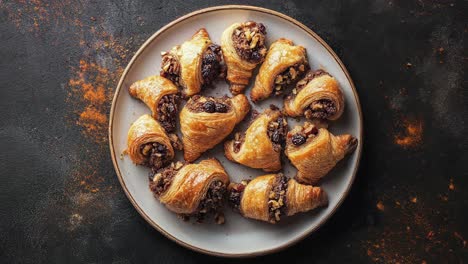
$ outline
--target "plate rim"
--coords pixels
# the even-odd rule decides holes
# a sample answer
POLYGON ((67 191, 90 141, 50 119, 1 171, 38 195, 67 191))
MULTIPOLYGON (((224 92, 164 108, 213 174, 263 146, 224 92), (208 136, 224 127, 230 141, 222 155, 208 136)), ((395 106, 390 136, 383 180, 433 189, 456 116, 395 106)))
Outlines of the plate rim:
POLYGON ((260 256, 278 252, 287 248, 297 243, 310 235, 324 225, 336 212, 348 195, 355 180, 360 163, 363 143, 363 119, 361 105, 357 91, 353 81, 346 67, 330 46, 318 35, 312 30, 297 20, 289 16, 274 10, 261 7, 246 5, 221 5, 201 9, 191 12, 176 19, 162 27, 150 36, 139 48, 127 65, 120 78, 115 91, 113 98, 109 116, 109 121, 108 132, 110 152, 114 168, 120 183, 127 197, 137 211, 152 227, 171 240, 182 246, 191 250, 209 255, 221 257, 240 258, 260 256), (256 11, 276 16, 292 23, 300 28, 320 43, 332 56, 338 64, 345 75, 351 86, 358 110, 360 135, 359 136, 360 141, 357 151, 357 160, 349 183, 346 187, 344 193, 335 206, 316 226, 306 230, 303 234, 286 244, 269 249, 254 252, 244 253, 228 253, 204 249, 180 240, 162 228, 149 217, 138 204, 128 190, 120 171, 113 142, 113 132, 112 132, 115 108, 117 99, 122 87, 125 78, 136 60, 155 39, 164 32, 179 23, 187 19, 202 14, 222 10, 229 10, 231 9, 252 11, 256 11))

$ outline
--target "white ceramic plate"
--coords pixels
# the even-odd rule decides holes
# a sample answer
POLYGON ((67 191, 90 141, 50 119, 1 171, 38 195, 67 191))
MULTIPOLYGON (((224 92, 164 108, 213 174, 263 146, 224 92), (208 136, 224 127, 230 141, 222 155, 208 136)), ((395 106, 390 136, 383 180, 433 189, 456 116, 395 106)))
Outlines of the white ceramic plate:
MULTIPOLYGON (((284 248, 300 240, 321 226, 334 212, 342 202, 350 189, 356 173, 362 146, 362 121, 359 101, 351 79, 342 63, 328 45, 308 28, 291 18, 272 10, 247 6, 222 6, 200 10, 177 19, 161 29, 145 42, 130 62, 123 74, 116 91, 111 110, 109 131, 111 154, 118 177, 126 194, 139 213, 154 227, 169 238, 186 247, 208 254, 233 257, 262 255, 284 248), (122 160, 119 155, 126 149, 127 130, 140 115, 151 112, 143 103, 130 97, 127 90, 130 84, 145 77, 159 73, 161 58, 160 51, 166 51, 190 38, 200 28, 206 28, 214 42, 219 44, 222 31, 233 23, 251 20, 263 23, 267 29, 267 46, 280 37, 290 38, 296 44, 306 47, 310 64, 312 69, 323 68, 338 80, 345 94, 345 111, 340 120, 332 124, 330 129, 334 134, 349 133, 359 138, 359 145, 355 152, 340 163, 320 184, 329 195, 329 207, 287 218, 281 223, 274 225, 244 218, 227 208, 225 209, 226 223, 220 226, 209 222, 198 224, 183 221, 169 211, 154 198, 148 187, 148 169, 141 166, 135 166, 126 155, 122 160)), ((238 182, 243 179, 265 174, 260 170, 254 170, 231 162, 224 158, 221 145, 203 155, 200 160, 207 157, 217 157, 224 166, 232 181, 238 182)), ((216 83, 216 88, 205 90, 203 94, 219 96, 229 93, 228 87, 224 81, 216 83)), ((260 112, 272 103, 282 107, 282 99, 278 97, 252 106, 260 112)), ((297 172, 283 156, 284 173, 292 177, 297 172)), ((293 127, 297 122, 289 117, 289 127, 293 127)), ((235 131, 244 129, 246 125, 244 121, 235 131)), ((181 151, 176 159, 183 160, 181 151)))

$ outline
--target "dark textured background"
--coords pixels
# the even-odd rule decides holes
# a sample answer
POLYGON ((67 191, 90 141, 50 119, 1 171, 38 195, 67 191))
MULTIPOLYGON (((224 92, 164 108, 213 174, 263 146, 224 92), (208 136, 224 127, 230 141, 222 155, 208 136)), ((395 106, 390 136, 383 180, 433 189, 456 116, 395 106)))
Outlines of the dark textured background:
MULTIPOLYGON (((125 196, 115 175, 109 154, 106 136, 107 119, 112 93, 121 72, 141 43, 158 29, 179 16, 201 8, 229 3, 225 1, 142 1, 54 0, 12 1, 0 0, 0 142, 2 150, 0 154, 0 263, 137 263, 156 262, 179 263, 231 261, 202 255, 179 246, 156 231, 140 217, 125 196)), ((365 139, 361 165, 351 193, 336 214, 321 229, 293 247, 278 253, 248 261, 286 261, 290 263, 332 262, 345 263, 461 263, 468 262, 468 220, 467 139, 466 35, 468 10, 466 1, 355 1, 302 1, 250 1, 249 4, 267 7, 295 18, 314 30, 335 50, 349 70, 359 93, 364 117, 365 139)))

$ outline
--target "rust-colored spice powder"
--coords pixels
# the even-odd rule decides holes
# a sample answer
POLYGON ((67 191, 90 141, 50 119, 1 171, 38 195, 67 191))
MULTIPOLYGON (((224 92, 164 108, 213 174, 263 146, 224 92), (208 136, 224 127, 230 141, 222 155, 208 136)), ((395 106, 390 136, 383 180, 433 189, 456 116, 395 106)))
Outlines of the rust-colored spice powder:
POLYGON ((383 203, 380 201, 376 204, 377 209, 381 211, 384 211, 385 207, 383 203))
POLYGON ((395 136, 394 139, 395 144, 396 144, 405 148, 413 147, 417 146, 422 142, 423 130, 423 122, 420 120, 413 120, 405 119, 402 123, 403 129, 404 127, 404 132, 400 134, 395 136))
POLYGON ((107 68, 100 66, 94 62, 88 62, 82 59, 77 70, 76 76, 69 81, 69 86, 71 90, 69 101, 75 100, 74 103, 80 105, 76 111, 78 118, 76 122, 82 129, 84 135, 98 143, 107 142, 107 130, 108 120, 107 116, 114 86, 121 73, 121 67, 114 72, 109 71, 107 68))
POLYGON ((432 205, 428 206, 423 199, 415 196, 409 199, 399 200, 394 200, 395 195, 390 192, 379 199, 377 203, 377 209, 381 211, 381 220, 382 226, 378 227, 373 226, 369 226, 367 231, 368 235, 368 240, 362 241, 363 253, 376 263, 422 263, 430 259, 436 259, 443 254, 448 256, 447 262, 456 260, 463 256, 453 250, 453 247, 460 247, 465 248, 467 243, 460 232, 452 226, 441 223, 446 223, 445 212, 434 209, 432 205), (387 205, 384 213, 383 206, 384 202, 387 205), (426 252, 422 255, 416 252, 426 252))
POLYGON ((74 10, 78 8, 78 6, 84 4, 77 1, 69 0, 52 1, 48 0, 17 0, 15 1, 0 1, 0 6, 6 9, 9 20, 13 22, 17 28, 22 30, 24 32, 33 32, 37 37, 44 26, 49 26, 53 24, 63 24, 72 19, 64 11, 64 6, 74 10))
POLYGON ((454 189, 455 191, 455 186, 453 182, 453 179, 450 179, 449 188, 449 190, 453 191, 454 189))

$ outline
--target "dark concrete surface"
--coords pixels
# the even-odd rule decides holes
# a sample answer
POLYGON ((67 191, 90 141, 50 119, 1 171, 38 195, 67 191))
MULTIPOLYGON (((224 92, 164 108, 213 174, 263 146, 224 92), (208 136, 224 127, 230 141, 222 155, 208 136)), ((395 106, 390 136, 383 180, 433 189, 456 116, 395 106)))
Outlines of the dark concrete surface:
MULTIPOLYGON (((14 1, 0 0, 0 142, 2 150, 0 154, 0 263, 158 263, 237 262, 203 255, 186 249, 162 236, 141 218, 125 196, 115 175, 108 151, 107 132, 107 116, 113 91, 121 72, 141 43, 158 29, 179 16, 204 7, 230 3, 226 1, 143 1, 52 0, 14 1)), ((329 263, 468 263, 468 215, 467 130, 466 41, 468 8, 466 1, 399 1, 378 0, 276 1, 251 1, 247 3, 273 9, 297 19, 315 31, 335 50, 349 70, 358 90, 364 116, 365 141, 361 164, 355 184, 347 199, 337 212, 321 229, 293 247, 269 256, 246 260, 246 262, 329 263)))

